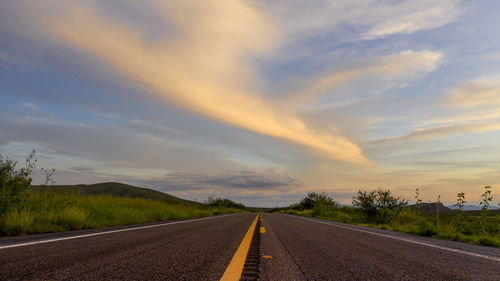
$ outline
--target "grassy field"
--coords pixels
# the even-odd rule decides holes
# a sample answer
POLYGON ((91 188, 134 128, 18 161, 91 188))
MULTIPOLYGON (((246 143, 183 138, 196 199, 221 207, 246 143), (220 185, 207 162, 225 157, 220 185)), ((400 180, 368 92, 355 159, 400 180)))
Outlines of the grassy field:
POLYGON ((444 215, 440 217, 439 225, 436 227, 436 219, 434 215, 425 214, 417 216, 414 211, 407 209, 403 210, 393 219, 385 223, 378 223, 365 218, 364 215, 349 207, 343 207, 335 209, 328 213, 318 214, 313 214, 313 210, 302 210, 284 209, 277 212, 316 218, 364 226, 390 230, 422 236, 464 242, 472 244, 497 247, 500 247, 500 238, 498 228, 500 225, 500 215, 489 216, 487 224, 490 230, 488 234, 481 233, 479 223, 479 217, 465 215, 465 223, 466 227, 465 231, 458 231, 454 223, 454 215, 444 215))
MULTIPOLYGON (((498 211, 454 211, 446 214, 428 213, 408 207, 403 204, 398 207, 382 206, 377 202, 370 202, 375 206, 379 206, 378 210, 368 208, 369 204, 357 208, 339 205, 325 194, 317 194, 313 193, 300 202, 285 208, 277 208, 271 211, 283 213, 312 217, 346 223, 385 229, 406 233, 435 238, 458 241, 487 246, 500 247, 500 215, 498 211)), ((396 197, 393 202, 400 201, 396 197)))
POLYGON ((206 204, 185 200, 153 190, 117 183, 103 183, 91 185, 52 186, 54 170, 46 171, 46 180, 44 186, 31 186, 31 175, 37 161, 34 150, 28 156, 25 162, 25 166, 19 169, 16 168, 17 163, 0 155, 0 235, 9 236, 38 233, 55 232, 150 222, 191 218, 232 213, 245 211, 245 206, 226 199, 211 197, 206 204))
POLYGON ((49 191, 43 192, 31 191, 26 193, 25 197, 21 203, 0 215, 0 235, 10 235, 54 232, 122 225, 177 219, 182 219, 224 214, 243 211, 240 209, 235 209, 219 207, 213 207, 202 205, 174 204, 150 199, 118 197, 109 195, 84 195, 76 193, 64 193, 49 191))

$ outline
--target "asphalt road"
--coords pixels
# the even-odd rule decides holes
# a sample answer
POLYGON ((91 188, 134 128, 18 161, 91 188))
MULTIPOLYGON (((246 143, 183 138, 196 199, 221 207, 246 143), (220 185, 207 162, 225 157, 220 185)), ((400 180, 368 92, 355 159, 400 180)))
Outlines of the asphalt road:
MULTIPOLYGON (((219 280, 247 231, 256 214, 236 214, 206 219, 133 230, 32 245, 3 249, 1 247, 9 244, 68 237, 68 233, 9 239, 0 239, 0 280, 204 280, 219 280)), ((94 231, 81 231, 75 234, 83 235, 96 232, 94 231)))
MULTIPOLYGON (((193 220, 135 226, 0 239, 0 280, 219 280, 223 274, 255 218, 254 214, 239 214, 193 220), (79 238, 37 244, 28 244, 50 239, 67 239, 75 236, 79 238), (22 243, 29 245, 5 248, 22 243)), ((500 280, 500 249, 418 237, 387 231, 279 214, 264 214, 255 234, 259 239, 253 239, 249 252, 260 259, 247 260, 247 267, 253 269, 247 276, 258 276, 259 280, 464 280, 500 280), (264 227, 265 232, 260 234, 259 227, 264 227)))
POLYGON ((261 235, 261 254, 273 257, 261 260, 260 269, 260 280, 453 280, 500 280, 500 249, 496 248, 476 246, 452 241, 445 241, 381 230, 287 215, 265 213, 262 224, 267 232, 261 235))

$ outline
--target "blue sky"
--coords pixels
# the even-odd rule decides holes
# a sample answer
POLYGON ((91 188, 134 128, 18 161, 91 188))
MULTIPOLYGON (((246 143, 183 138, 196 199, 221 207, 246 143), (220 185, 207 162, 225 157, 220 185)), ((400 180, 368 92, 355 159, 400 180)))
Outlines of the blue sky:
POLYGON ((60 184, 118 181, 156 189, 189 199, 205 200, 211 193, 251 205, 270 206, 285 205, 301 198, 308 191, 325 191, 341 202, 348 203, 357 189, 388 188, 407 198, 413 198, 415 188, 421 188, 424 201, 435 200, 440 194, 445 202, 454 202, 457 193, 464 191, 469 202, 478 202, 483 185, 493 185, 496 198, 500 197, 500 109, 500 3, 493 1, 240 1, 233 0, 216 2, 196 1, 46 1, 37 3, 22 0, 0 3, 0 154, 20 161, 33 148, 37 150, 41 166, 56 169, 55 181, 60 184))

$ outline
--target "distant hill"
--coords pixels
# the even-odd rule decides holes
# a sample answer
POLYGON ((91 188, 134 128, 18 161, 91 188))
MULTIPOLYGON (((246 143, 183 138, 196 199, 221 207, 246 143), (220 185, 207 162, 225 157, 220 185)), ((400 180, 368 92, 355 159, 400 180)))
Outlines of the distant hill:
MULTIPOLYGON (((437 213, 436 212, 437 203, 421 203, 423 213, 433 214, 437 213)), ((469 215, 474 215, 472 216, 480 215, 480 208, 474 208, 477 206, 471 205, 467 205, 465 205, 470 207, 468 208, 464 208, 465 213, 469 215)), ((454 209, 443 205, 441 202, 439 210, 441 214, 452 214, 454 211, 454 209)), ((500 209, 491 206, 489 209, 490 214, 500 214, 500 209)), ((416 209, 416 205, 409 205, 408 207, 414 210, 416 209)))
MULTIPOLYGON (((469 211, 481 210, 481 207, 476 205, 464 205, 464 209, 462 210, 469 211)), ((487 209, 490 210, 496 210, 499 208, 495 206, 491 206, 487 209)), ((457 209, 457 206, 455 205, 449 205, 448 207, 451 209, 457 209)))
MULTIPOLYGON (((420 204, 423 213, 436 213, 437 211, 437 207, 438 203, 422 203, 420 204)), ((443 214, 448 213, 453 213, 453 210, 445 206, 441 203, 439 203, 439 212, 443 214)), ((415 205, 409 205, 408 207, 414 210, 415 210, 417 209, 417 205, 413 204, 415 205)))
MULTIPOLYGON (((203 203, 182 199, 175 196, 151 189, 138 187, 116 182, 105 182, 101 183, 87 185, 83 184, 73 185, 55 185, 49 186, 50 189, 61 192, 79 192, 83 194, 108 194, 119 197, 142 198, 151 199, 161 201, 165 201, 169 203, 182 203, 196 205, 203 203)), ((41 190, 42 186, 33 186, 33 190, 41 190)))

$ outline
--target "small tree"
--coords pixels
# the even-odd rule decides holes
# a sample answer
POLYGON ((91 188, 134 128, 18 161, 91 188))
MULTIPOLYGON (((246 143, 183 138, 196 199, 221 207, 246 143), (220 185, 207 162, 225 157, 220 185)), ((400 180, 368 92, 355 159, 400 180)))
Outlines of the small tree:
POLYGON ((484 234, 488 234, 487 226, 488 212, 489 205, 493 198, 493 196, 491 196, 491 186, 484 186, 485 190, 483 194, 481 196, 481 201, 479 205, 480 205, 481 209, 481 214, 480 223, 482 231, 484 234))
POLYGON ((314 204, 316 200, 317 196, 317 193, 313 192, 312 193, 308 193, 306 197, 301 200, 299 204, 300 205, 302 209, 312 209, 314 208, 314 204))

